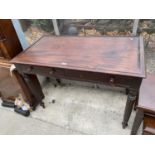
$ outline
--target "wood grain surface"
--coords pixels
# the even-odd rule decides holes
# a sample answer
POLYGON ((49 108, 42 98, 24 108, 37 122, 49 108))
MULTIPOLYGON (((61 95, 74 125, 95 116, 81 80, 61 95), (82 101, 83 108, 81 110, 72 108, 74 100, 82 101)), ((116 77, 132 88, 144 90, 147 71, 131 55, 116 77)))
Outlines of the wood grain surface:
POLYGON ((17 64, 24 64, 40 66, 46 67, 50 67, 63 68, 77 70, 90 71, 106 73, 122 75, 141 77, 145 77, 145 64, 144 60, 143 39, 140 37, 71 37, 67 37, 61 36, 63 37, 44 36, 38 41, 26 50, 14 58, 11 62, 17 64))

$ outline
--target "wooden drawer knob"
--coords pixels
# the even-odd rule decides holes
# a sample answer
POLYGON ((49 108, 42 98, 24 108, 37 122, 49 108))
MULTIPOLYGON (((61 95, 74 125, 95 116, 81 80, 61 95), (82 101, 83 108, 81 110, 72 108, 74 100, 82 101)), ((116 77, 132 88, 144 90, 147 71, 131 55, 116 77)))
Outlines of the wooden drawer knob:
POLYGON ((109 82, 112 84, 115 82, 115 78, 113 77, 111 77, 109 82))
POLYGON ((31 66, 26 69, 27 72, 31 72, 33 70, 33 66, 31 66))
POLYGON ((49 73, 51 76, 53 74, 53 70, 52 69, 49 73))
POLYGON ((51 75, 56 71, 53 69, 49 71, 50 76, 51 75))

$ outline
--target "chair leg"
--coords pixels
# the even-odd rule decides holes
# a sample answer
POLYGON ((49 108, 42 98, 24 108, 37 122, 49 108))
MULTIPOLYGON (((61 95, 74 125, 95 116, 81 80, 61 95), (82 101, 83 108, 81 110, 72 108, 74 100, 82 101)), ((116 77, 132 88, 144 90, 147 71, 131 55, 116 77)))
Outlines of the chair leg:
POLYGON ((144 113, 143 110, 139 109, 138 109, 136 113, 136 114, 132 128, 131 133, 131 135, 136 135, 139 128, 142 122, 144 117, 144 113))

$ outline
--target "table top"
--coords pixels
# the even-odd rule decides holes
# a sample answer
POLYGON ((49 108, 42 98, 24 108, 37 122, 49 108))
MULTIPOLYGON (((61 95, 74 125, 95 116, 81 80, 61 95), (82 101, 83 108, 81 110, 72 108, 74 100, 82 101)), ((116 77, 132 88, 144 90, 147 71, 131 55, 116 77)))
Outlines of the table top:
POLYGON ((44 36, 39 40, 23 52, 16 56, 11 62, 15 64, 20 64, 33 65, 47 67, 53 67, 69 69, 87 71, 107 73, 114 74, 131 76, 140 77, 145 77, 145 65, 144 58, 143 39, 140 37, 87 37, 67 36, 63 36, 59 37, 55 36, 44 36))
POLYGON ((146 79, 143 80, 140 88, 139 99, 138 107, 139 107, 145 110, 153 111, 155 114, 155 74, 149 75, 151 74, 148 74, 146 79))

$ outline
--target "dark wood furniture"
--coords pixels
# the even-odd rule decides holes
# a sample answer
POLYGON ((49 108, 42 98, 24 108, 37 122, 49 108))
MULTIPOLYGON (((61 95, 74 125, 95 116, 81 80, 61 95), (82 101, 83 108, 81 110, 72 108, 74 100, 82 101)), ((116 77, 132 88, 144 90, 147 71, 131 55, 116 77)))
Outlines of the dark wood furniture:
POLYGON ((123 120, 123 128, 127 127, 127 123, 132 110, 133 104, 138 94, 142 79, 145 77, 145 65, 144 60, 143 39, 140 37, 62 37, 56 37, 47 36, 43 37, 33 45, 23 52, 14 58, 11 62, 14 63, 17 69, 23 76, 26 80, 27 84, 31 89, 32 93, 36 93, 38 96, 38 101, 41 102, 38 91, 42 94, 40 90, 34 87, 32 89, 31 75, 38 74, 46 76, 52 76, 58 78, 63 78, 76 80, 87 81, 98 83, 105 84, 113 86, 123 87, 129 90, 129 92, 123 120))
POLYGON ((131 133, 132 135, 136 134, 138 130, 140 125, 142 122, 143 120, 143 134, 155 134, 155 75, 147 75, 147 79, 144 79, 140 88, 139 99, 137 107, 137 110, 135 118, 132 129, 131 133))
POLYGON ((2 59, 0 62, 0 94, 3 100, 14 100, 17 95, 18 97, 18 95, 20 92, 20 88, 17 82, 12 78, 11 77, 9 67, 10 69, 10 65, 6 60, 6 63, 4 59, 2 63, 2 59))
MULTIPOLYGON (((30 92, 25 82, 21 76, 17 71, 13 71, 13 77, 10 76, 10 67, 11 65, 10 60, 15 56, 21 52, 23 51, 23 50, 17 35, 11 20, 9 19, 0 19, 0 96, 2 99, 3 100, 8 100, 14 102, 15 97, 17 97, 19 93, 21 93, 26 101, 31 102, 37 102, 35 101, 34 101, 34 97, 30 92)), ((39 83, 37 78, 34 74, 33 76, 33 81, 39 85, 39 83)))
POLYGON ((0 52, 1 58, 3 58, 9 60, 11 59, 18 54, 23 50, 21 46, 20 42, 17 35, 12 23, 13 22, 9 19, 0 19, 0 52))
POLYGON ((8 19, 0 19, 0 97, 4 100, 12 100, 12 102, 15 98, 20 92, 20 88, 18 84, 10 75, 10 67, 11 65, 9 61, 12 58, 23 50, 20 43, 15 30, 13 26, 12 21, 8 19))

